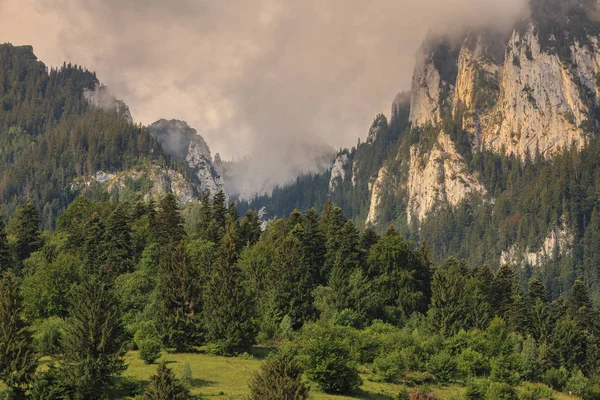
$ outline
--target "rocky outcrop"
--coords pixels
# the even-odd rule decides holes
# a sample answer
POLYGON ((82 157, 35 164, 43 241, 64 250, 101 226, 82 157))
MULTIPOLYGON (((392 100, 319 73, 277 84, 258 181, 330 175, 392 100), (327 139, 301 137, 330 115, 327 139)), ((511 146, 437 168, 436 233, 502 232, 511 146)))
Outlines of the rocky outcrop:
POLYGON ((462 157, 457 151, 450 137, 441 132, 437 142, 429 152, 421 153, 415 144, 410 150, 410 161, 407 185, 408 200, 407 211, 408 223, 420 222, 437 206, 444 203, 452 206, 456 206, 472 194, 486 195, 486 189, 467 171, 467 167, 462 157))
POLYGON ((329 193, 330 195, 334 193, 338 185, 344 181, 346 174, 346 169, 348 164, 350 160, 347 153, 340 153, 335 160, 331 171, 331 175, 329 183, 329 193))
POLYGON ((383 198, 385 191, 389 186, 389 174, 387 166, 383 166, 380 170, 377 178, 373 185, 372 184, 370 206, 366 222, 366 226, 372 226, 376 225, 379 221, 380 217, 380 210, 383 198))
POLYGON ((225 191, 225 184, 222 177, 218 172, 221 166, 219 161, 219 167, 215 168, 208 145, 200 135, 184 121, 174 120, 169 121, 162 119, 149 126, 149 132, 159 143, 168 154, 177 159, 185 161, 190 168, 194 171, 195 182, 199 187, 201 192, 208 192, 213 195, 222 190, 225 191))
POLYGON ((145 166, 136 168, 129 170, 116 173, 112 173, 100 171, 91 177, 81 177, 71 185, 71 190, 75 190, 80 191, 95 185, 100 185, 105 188, 107 192, 120 194, 129 190, 133 187, 139 188, 136 194, 140 195, 145 200, 151 199, 158 200, 168 193, 174 194, 182 205, 200 197, 200 187, 187 181, 181 173, 152 164, 145 166))
POLYGON ((84 89, 83 94, 84 98, 88 101, 89 104, 107 111, 114 112, 128 121, 133 123, 133 120, 128 106, 122 101, 116 98, 105 85, 97 84, 94 89, 84 89))
POLYGON ((574 241, 574 236, 563 224, 553 228, 545 239, 542 245, 538 250, 534 251, 528 248, 521 250, 514 246, 503 252, 500 257, 500 264, 507 264, 521 266, 541 267, 546 262, 552 260, 557 256, 561 258, 569 254, 572 249, 574 241))
POLYGON ((432 54, 428 53, 425 49, 421 49, 417 56, 412 82, 410 114, 409 119, 414 127, 424 126, 428 124, 435 125, 441 121, 441 115, 440 110, 441 104, 441 77, 439 72, 435 66, 432 59, 432 54))

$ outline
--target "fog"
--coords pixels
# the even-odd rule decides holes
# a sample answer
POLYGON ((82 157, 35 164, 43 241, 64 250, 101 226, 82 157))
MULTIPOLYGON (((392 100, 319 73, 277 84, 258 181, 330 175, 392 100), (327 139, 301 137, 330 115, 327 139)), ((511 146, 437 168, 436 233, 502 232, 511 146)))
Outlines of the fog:
POLYGON ((326 148, 353 146, 359 137, 364 138, 375 115, 380 112, 389 113, 392 100, 399 91, 409 89, 416 52, 428 30, 450 33, 474 26, 499 27, 508 26, 525 12, 525 0, 375 0, 368 2, 353 0, 233 0, 0 0, 0 40, 17 44, 31 44, 40 59, 50 65, 60 65, 66 60, 96 71, 100 80, 129 105, 135 121, 149 124, 161 118, 185 120, 205 138, 214 153, 219 152, 224 160, 248 158, 245 163, 249 185, 255 187, 268 178, 275 183, 285 182, 300 171, 314 170, 314 158, 326 148))

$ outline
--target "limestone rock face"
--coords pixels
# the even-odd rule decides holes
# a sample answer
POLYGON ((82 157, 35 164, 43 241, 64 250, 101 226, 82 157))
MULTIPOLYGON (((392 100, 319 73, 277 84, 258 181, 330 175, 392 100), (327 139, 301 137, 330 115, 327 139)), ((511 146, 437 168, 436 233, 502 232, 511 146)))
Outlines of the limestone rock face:
POLYGON ((133 119, 128 106, 122 101, 116 98, 105 85, 97 84, 93 90, 88 89, 84 89, 83 94, 88 103, 94 106, 105 110, 114 112, 128 121, 133 123, 133 119))
POLYGON ((409 224, 415 222, 420 222, 438 205, 444 202, 452 206, 456 206, 474 192, 484 196, 487 190, 479 183, 475 177, 468 173, 466 165, 463 158, 457 151, 452 141, 448 135, 441 133, 433 149, 422 155, 415 144, 411 149, 407 188, 408 197, 407 214, 409 224))
POLYGON ((346 167, 349 162, 349 157, 347 153, 340 153, 336 158, 333 165, 329 185, 329 193, 332 194, 334 193, 339 183, 344 181, 346 174, 346 167))
POLYGON ((441 76, 434 64, 430 54, 427 54, 425 50, 421 49, 418 53, 412 82, 412 91, 410 113, 409 120, 416 127, 428 125, 428 124, 435 125, 441 121, 440 106, 441 108, 441 76))
POLYGON ((544 262, 553 259, 557 254, 561 257, 568 255, 572 250, 574 239, 573 235, 562 223, 552 229, 545 239, 540 248, 536 250, 527 248, 522 251, 515 246, 501 253, 500 264, 507 264, 519 266, 524 266, 528 265, 532 267, 539 267, 543 266, 544 262))
POLYGON ((377 178, 371 189, 371 195, 370 206, 366 222, 366 226, 376 225, 379 220, 380 216, 380 209, 383 197, 386 189, 390 184, 389 180, 390 178, 387 166, 383 166, 380 170, 377 178))
POLYGON ((198 134, 196 130, 190 127, 186 122, 175 120, 168 121, 163 119, 156 122, 149 126, 150 135, 156 138, 159 143, 168 154, 180 160, 184 160, 193 171, 201 192, 208 192, 213 196, 221 190, 225 191, 225 184, 219 172, 221 166, 219 157, 218 167, 214 165, 209 148, 203 137, 198 134))

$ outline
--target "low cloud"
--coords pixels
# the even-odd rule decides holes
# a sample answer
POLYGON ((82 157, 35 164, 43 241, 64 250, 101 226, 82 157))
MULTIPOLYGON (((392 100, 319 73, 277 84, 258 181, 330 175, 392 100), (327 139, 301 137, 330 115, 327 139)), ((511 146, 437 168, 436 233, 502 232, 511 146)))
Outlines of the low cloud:
POLYGON ((1 39, 18 44, 32 44, 40 60, 58 66, 65 60, 92 68, 112 92, 129 104, 134 120, 147 124, 162 118, 185 120, 203 135, 214 153, 219 151, 224 159, 241 159, 250 155, 245 171, 263 180, 272 174, 278 183, 292 177, 280 171, 312 170, 316 167, 312 154, 288 156, 309 148, 353 146, 358 137, 364 137, 375 114, 388 111, 397 92, 409 89, 415 54, 428 30, 449 33, 475 26, 507 27, 524 13, 526 0, 425 0, 421 1, 377 0, 367 3, 356 0, 307 0, 303 1, 261 0, 216 1, 208 0, 0 0, 1 39))

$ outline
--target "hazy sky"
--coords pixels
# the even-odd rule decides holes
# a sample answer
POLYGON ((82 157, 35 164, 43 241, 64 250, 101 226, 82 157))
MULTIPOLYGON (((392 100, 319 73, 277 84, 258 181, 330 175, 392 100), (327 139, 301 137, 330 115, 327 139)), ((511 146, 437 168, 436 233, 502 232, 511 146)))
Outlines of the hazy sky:
MULTIPOLYGON (((130 106, 135 121, 147 124, 161 118, 184 119, 204 136, 213 152, 220 152, 224 159, 239 158, 253 152, 263 162, 281 149, 286 153, 300 144, 325 143, 336 148, 354 145, 358 137, 365 137, 374 116, 381 111, 389 115, 392 100, 399 91, 409 89, 416 51, 429 28, 446 30, 476 24, 505 24, 521 13, 526 0, 286 0, 0 0, 0 40, 17 44, 32 44, 38 57, 49 65, 60 65, 65 60, 85 66, 97 72, 99 79, 130 106)), ((278 160, 268 169, 274 169, 286 160, 278 160)))

